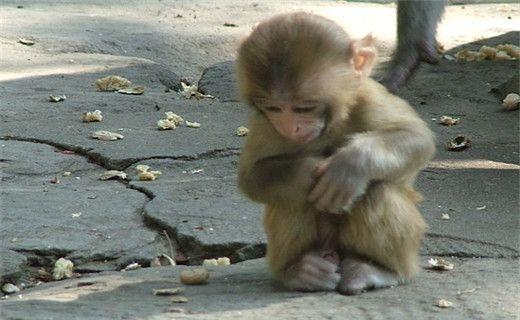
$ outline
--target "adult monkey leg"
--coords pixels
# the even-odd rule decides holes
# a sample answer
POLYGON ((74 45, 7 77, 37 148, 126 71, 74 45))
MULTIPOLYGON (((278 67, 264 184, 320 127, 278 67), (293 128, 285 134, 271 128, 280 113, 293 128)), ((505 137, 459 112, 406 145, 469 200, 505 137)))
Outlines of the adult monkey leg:
POLYGON ((324 246, 320 241, 319 233, 321 232, 316 221, 316 211, 308 206, 268 205, 265 212, 264 225, 268 239, 267 248, 267 258, 270 269, 274 277, 282 282, 287 287, 294 290, 309 291, 335 290, 340 280, 339 268, 339 256, 335 250, 324 246))
POLYGON ((346 248, 341 265, 342 278, 338 288, 339 292, 345 294, 358 294, 365 290, 393 286, 404 282, 412 278, 418 271, 418 253, 426 226, 422 217, 416 206, 420 199, 419 195, 409 187, 387 182, 377 182, 370 186, 365 196, 349 212, 340 236, 343 244, 346 248))
POLYGON ((419 1, 399 0, 397 10, 397 31, 398 45, 389 69, 381 82, 385 85, 390 92, 394 92, 407 81, 414 72, 421 62, 433 63, 437 63, 439 58, 437 51, 436 33, 437 25, 443 14, 445 5, 445 0, 425 0, 419 1))

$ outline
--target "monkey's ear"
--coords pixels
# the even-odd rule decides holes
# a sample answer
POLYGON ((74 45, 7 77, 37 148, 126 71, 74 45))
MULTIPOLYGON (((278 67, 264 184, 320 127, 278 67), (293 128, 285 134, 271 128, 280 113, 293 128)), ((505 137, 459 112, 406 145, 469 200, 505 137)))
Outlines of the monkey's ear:
POLYGON ((376 59, 376 49, 373 43, 375 38, 370 34, 369 34, 362 39, 353 41, 350 45, 350 63, 353 65, 354 69, 358 75, 367 76, 371 73, 374 64, 376 59))

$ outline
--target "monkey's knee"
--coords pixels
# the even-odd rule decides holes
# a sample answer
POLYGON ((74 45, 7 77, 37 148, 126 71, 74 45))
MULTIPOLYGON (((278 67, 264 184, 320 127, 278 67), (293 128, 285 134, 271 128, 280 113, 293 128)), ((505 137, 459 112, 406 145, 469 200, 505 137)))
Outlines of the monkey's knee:
POLYGON ((426 225, 420 213, 416 207, 417 197, 415 193, 406 188, 388 183, 380 183, 371 187, 364 198, 353 210, 346 221, 342 235, 343 244, 350 250, 383 266, 394 272, 403 279, 408 279, 414 276, 418 270, 418 252, 426 229, 426 225))

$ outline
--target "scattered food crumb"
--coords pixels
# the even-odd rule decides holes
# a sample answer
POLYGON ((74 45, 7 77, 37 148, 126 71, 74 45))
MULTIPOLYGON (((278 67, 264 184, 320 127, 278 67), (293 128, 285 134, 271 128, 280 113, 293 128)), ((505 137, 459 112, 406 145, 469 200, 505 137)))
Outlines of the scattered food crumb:
POLYGON ((223 26, 228 27, 238 27, 238 26, 237 24, 225 22, 223 25, 223 26))
POLYGON ((204 169, 193 169, 192 171, 191 169, 189 173, 192 174, 196 174, 204 172, 204 169))
POLYGON ((244 126, 241 126, 236 129, 236 135, 239 136, 246 136, 249 132, 250 130, 244 126))
POLYGON ((470 140, 466 137, 464 135, 460 135, 458 136, 448 143, 447 148, 450 151, 461 151, 469 147, 470 145, 470 140))
POLYGON ((150 262, 150 266, 152 267, 171 266, 175 266, 176 264, 175 260, 173 259, 169 256, 165 254, 160 254, 162 255, 157 256, 150 262))
POLYGON ((440 308, 449 308, 453 306, 453 303, 445 299, 440 299, 436 301, 435 305, 440 308))
POLYGON ((63 177, 67 177, 71 175, 72 173, 68 171, 64 172, 62 175, 63 177))
POLYGON ((520 47, 512 44, 502 44, 495 47, 485 46, 485 45, 480 48, 478 52, 465 49, 458 51, 454 56, 460 61, 480 61, 484 60, 505 61, 519 59, 520 55, 520 47))
POLYGON ((2 286, 1 291, 7 294, 11 294, 19 292, 20 290, 17 286, 11 283, 6 283, 2 286))
POLYGON ((502 105, 503 106, 505 110, 511 111, 519 109, 520 101, 520 95, 515 93, 509 93, 504 99, 502 105))
POLYGON ((58 102, 63 101, 67 98, 66 97, 65 95, 49 95, 48 100, 51 102, 58 102))
POLYGON ((195 98, 197 100, 205 98, 213 99, 214 97, 213 96, 208 94, 204 94, 198 91, 198 89, 197 85, 190 85, 186 83, 183 81, 181 81, 182 90, 180 92, 181 96, 182 96, 187 99, 195 98))
POLYGON ((153 289, 153 295, 165 296, 170 295, 175 295, 184 291, 182 287, 176 287, 174 288, 169 288, 153 289))
POLYGON ((453 270, 454 266, 453 263, 452 263, 445 259, 439 258, 432 258, 428 260, 429 269, 444 271, 448 271, 453 270))
POLYGON ((217 264, 220 266, 227 266, 231 264, 230 261, 231 260, 227 257, 221 257, 217 259, 217 264))
POLYGON ((204 259, 202 265, 202 266, 207 267, 211 267, 218 266, 217 259, 204 259))
POLYGON ((500 44, 502 45, 497 45, 496 48, 501 51, 505 52, 510 56, 517 59, 520 58, 520 47, 512 44, 500 44))
POLYGON ((49 182, 53 184, 58 184, 60 183, 60 179, 59 181, 58 176, 57 178, 56 176, 52 178, 49 182))
POLYGON ((59 258, 55 263, 52 276, 54 280, 60 280, 72 277, 74 265, 73 265, 72 261, 69 260, 64 258, 59 258))
POLYGON ((448 126, 457 125, 460 119, 459 118, 455 118, 448 116, 441 116, 440 120, 440 124, 448 126))
POLYGON ((152 181, 156 180, 157 177, 163 173, 160 171, 149 171, 150 167, 146 165, 139 165, 135 167, 138 172, 138 179, 141 181, 152 181))
POLYGON ((144 93, 145 89, 145 87, 143 86, 135 86, 137 87, 133 87, 125 88, 117 90, 118 93, 133 95, 140 95, 144 93))
POLYGON ((133 262, 135 263, 132 263, 128 265, 123 269, 121 270, 124 271, 128 271, 135 270, 141 268, 141 265, 139 263, 133 262))
POLYGON ((202 268, 196 268, 198 269, 193 269, 183 270, 180 275, 180 279, 182 283, 189 285, 194 285, 206 283, 209 277, 209 274, 207 270, 202 268))
POLYGON ((31 39, 27 38, 20 38, 19 37, 18 42, 24 45, 31 46, 35 44, 35 41, 31 39))
POLYGON ((120 134, 108 131, 102 130, 94 132, 91 135, 92 138, 104 141, 112 141, 120 139, 123 139, 124 136, 120 134))
POLYGON ((184 303, 188 302, 188 299, 186 297, 182 296, 174 296, 173 298, 172 296, 171 302, 174 303, 184 303))
POLYGON ((479 211, 484 210, 488 207, 484 205, 484 206, 478 207, 475 209, 479 211))
POLYGON ((450 215, 447 213, 442 213, 441 218, 443 220, 450 220, 450 215))
POLYGON ((481 288, 480 287, 476 287, 474 288, 462 290, 458 290, 457 295, 460 296, 465 295, 463 294, 468 294, 476 292, 476 291, 481 288))
POLYGON ((177 126, 176 126, 174 122, 167 119, 161 119, 157 121, 157 126, 159 130, 169 130, 176 129, 177 126))
POLYGON ((171 121, 177 126, 178 126, 184 123, 184 119, 180 116, 173 112, 169 111, 167 111, 166 113, 165 111, 166 119, 170 121, 171 121))
POLYGON ((200 128, 201 124, 197 122, 191 122, 186 120, 185 123, 187 127, 194 128, 200 128))
POLYGON ((96 80, 95 83, 99 91, 115 91, 129 87, 132 84, 129 80, 119 76, 113 75, 96 80))
POLYGON ((106 181, 104 180, 119 179, 125 180, 127 179, 127 175, 125 172, 116 170, 108 170, 100 175, 99 180, 101 180, 106 181))
POLYGON ((82 118, 83 122, 98 122, 102 121, 103 117, 101 112, 100 110, 96 110, 92 112, 86 112, 84 113, 82 118))
POLYGON ((145 172, 149 170, 151 168, 147 165, 138 165, 134 168, 139 172, 145 172))
POLYGON ((71 214, 72 218, 78 218, 83 214, 80 212, 75 212, 77 213, 73 213, 71 214))

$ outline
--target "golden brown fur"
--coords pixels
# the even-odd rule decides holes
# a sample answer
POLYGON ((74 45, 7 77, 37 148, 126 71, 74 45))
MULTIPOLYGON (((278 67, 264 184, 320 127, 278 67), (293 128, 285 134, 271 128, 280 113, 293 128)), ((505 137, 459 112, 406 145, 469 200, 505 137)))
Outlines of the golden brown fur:
POLYGON ((418 172, 432 156, 434 149, 432 133, 405 101, 388 93, 380 84, 366 77, 356 78, 347 65, 350 39, 343 30, 327 19, 303 13, 279 16, 259 26, 240 48, 237 65, 240 88, 247 102, 255 108, 255 98, 268 99, 274 95, 292 95, 294 100, 301 98, 323 101, 328 105, 326 116, 327 125, 319 137, 305 144, 293 143, 279 134, 261 110, 257 109, 250 122, 250 131, 241 155, 239 173, 239 188, 252 200, 266 204, 264 224, 268 239, 267 257, 274 276, 289 285, 291 276, 288 268, 296 263, 307 252, 331 249, 340 253, 341 259, 357 257, 391 271, 401 281, 411 278, 417 271, 417 254, 426 226, 416 206, 420 196, 414 191, 413 183, 418 172), (350 208, 348 213, 338 215, 317 210, 307 197, 316 184, 314 170, 320 162, 346 148, 359 151, 360 159, 358 164, 370 177, 370 182, 363 195, 350 208), (285 43, 290 51, 281 50, 279 43, 285 43))

